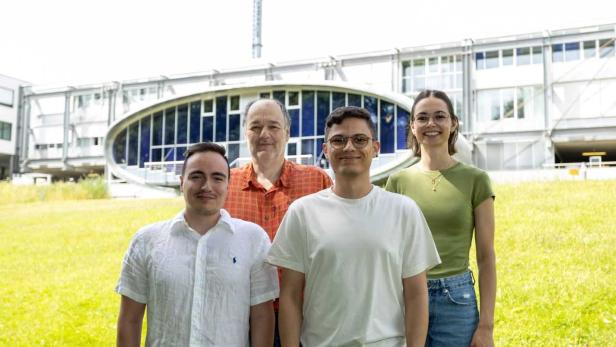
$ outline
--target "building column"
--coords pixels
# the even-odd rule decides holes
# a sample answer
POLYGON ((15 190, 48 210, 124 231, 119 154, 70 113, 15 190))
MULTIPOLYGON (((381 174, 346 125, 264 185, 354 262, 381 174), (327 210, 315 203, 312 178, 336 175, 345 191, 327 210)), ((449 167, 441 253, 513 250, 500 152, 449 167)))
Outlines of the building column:
POLYGON ((68 151, 69 140, 68 139, 69 135, 70 121, 70 104, 71 92, 68 90, 65 94, 65 104, 64 108, 63 127, 63 137, 62 160, 65 168, 67 167, 68 151))
POLYGON ((17 170, 22 173, 27 171, 27 163, 29 159, 30 126, 31 110, 30 104, 31 102, 31 94, 26 92, 26 87, 20 87, 21 90, 20 97, 22 105, 21 109, 18 114, 18 124, 20 124, 19 133, 19 138, 15 140, 18 144, 16 151, 18 157, 18 166, 17 170))
POLYGON ((542 49, 543 53, 542 57, 543 67, 543 86, 544 108, 544 140, 545 144, 544 157, 544 164, 555 164, 555 155, 554 148, 551 137, 552 131, 550 120, 550 111, 552 103, 552 64, 551 55, 552 57, 551 42, 549 32, 545 32, 544 36, 542 49))

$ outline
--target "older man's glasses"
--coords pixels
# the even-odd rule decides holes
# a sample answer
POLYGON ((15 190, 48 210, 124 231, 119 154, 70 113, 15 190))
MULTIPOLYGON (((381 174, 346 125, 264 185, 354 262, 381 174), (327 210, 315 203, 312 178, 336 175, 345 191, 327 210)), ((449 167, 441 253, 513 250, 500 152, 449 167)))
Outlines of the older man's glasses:
POLYGON ((372 139, 372 138, 362 134, 358 134, 351 136, 344 136, 340 135, 332 136, 327 142, 335 149, 343 149, 349 141, 350 139, 352 144, 356 149, 361 149, 367 146, 372 139))
POLYGON ((415 122, 420 125, 427 125, 429 122, 431 118, 433 122, 434 123, 441 125, 447 123, 447 122, 450 117, 447 113, 443 112, 437 112, 431 117, 426 113, 422 113, 418 114, 414 117, 414 122, 415 122))

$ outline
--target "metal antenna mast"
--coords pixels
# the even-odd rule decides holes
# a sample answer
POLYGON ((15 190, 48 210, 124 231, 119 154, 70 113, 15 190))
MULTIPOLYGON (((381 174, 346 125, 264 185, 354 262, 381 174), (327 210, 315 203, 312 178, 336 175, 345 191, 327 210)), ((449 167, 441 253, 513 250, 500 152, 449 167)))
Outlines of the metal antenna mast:
POLYGON ((261 40, 262 11, 262 0, 253 0, 253 33, 252 54, 252 58, 261 58, 261 49, 262 45, 261 40))

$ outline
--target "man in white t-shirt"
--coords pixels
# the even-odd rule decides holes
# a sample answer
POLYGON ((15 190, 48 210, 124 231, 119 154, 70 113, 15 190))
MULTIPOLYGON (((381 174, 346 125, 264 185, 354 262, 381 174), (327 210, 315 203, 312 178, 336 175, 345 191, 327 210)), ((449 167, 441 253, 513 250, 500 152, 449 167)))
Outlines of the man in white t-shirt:
POLYGON ((274 328, 273 300, 278 296, 278 281, 275 268, 263 261, 270 247, 270 239, 263 229, 256 224, 233 218, 222 208, 226 198, 229 181, 229 167, 224 147, 211 143, 200 143, 187 148, 180 184, 186 205, 185 210, 170 220, 149 225, 139 230, 133 239, 124 259, 121 275, 116 290, 122 296, 117 331, 117 346, 139 346, 144 311, 147 307, 147 346, 249 346, 272 347, 274 328))
POLYGON ((425 271, 441 262, 426 222, 417 205, 408 197, 387 192, 371 184, 369 174, 372 159, 378 152, 380 147, 370 115, 366 110, 356 107, 342 107, 333 111, 326 120, 324 152, 335 173, 335 182, 333 187, 297 200, 291 205, 281 224, 266 261, 282 269, 280 300, 280 333, 283 346, 298 346, 300 342, 305 346, 424 346, 428 321, 428 297, 425 271))

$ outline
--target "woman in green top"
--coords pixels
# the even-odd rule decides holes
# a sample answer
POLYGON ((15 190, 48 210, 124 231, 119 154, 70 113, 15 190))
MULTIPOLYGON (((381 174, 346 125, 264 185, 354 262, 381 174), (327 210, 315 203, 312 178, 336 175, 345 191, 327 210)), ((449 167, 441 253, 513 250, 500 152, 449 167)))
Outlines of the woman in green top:
POLYGON ((493 346, 493 334, 496 279, 494 241, 494 197, 489 178, 484 171, 456 161, 452 156, 455 152, 454 145, 457 138, 459 122, 449 98, 443 91, 426 90, 418 94, 411 110, 411 121, 408 135, 411 148, 420 159, 418 163, 391 176, 386 185, 387 190, 406 195, 417 202, 427 220, 442 261, 440 265, 428 271, 429 313, 429 322, 426 346, 493 346), (469 269, 469 253, 474 231, 475 237, 477 262, 479 273, 480 310, 478 312, 474 286, 474 278, 469 269))

